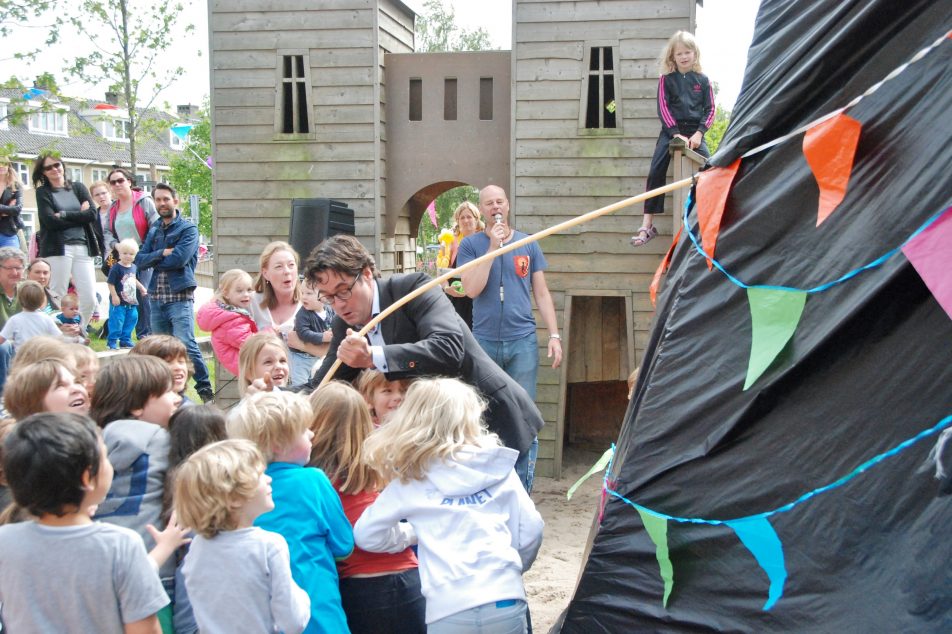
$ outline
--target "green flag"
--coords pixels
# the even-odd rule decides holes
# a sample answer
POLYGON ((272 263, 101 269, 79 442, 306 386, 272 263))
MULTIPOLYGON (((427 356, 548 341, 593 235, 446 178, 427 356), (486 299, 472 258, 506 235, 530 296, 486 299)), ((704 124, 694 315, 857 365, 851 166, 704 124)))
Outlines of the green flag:
POLYGON ((758 288, 750 287, 747 291, 752 321, 752 343, 746 380, 743 389, 747 390, 766 370, 780 353, 794 333, 801 317, 806 299, 806 292, 758 288))

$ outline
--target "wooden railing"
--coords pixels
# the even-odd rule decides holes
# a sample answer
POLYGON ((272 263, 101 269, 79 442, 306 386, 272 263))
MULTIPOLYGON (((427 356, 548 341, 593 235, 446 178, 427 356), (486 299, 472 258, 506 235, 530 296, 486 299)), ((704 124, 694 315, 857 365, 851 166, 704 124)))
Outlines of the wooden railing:
MULTIPOLYGON (((707 159, 695 151, 688 148, 684 140, 676 138, 669 144, 669 151, 672 157, 673 169, 673 182, 688 178, 697 172, 707 159)), ((672 235, 676 235, 682 226, 684 205, 690 191, 689 187, 673 191, 672 217, 673 215, 672 235)))

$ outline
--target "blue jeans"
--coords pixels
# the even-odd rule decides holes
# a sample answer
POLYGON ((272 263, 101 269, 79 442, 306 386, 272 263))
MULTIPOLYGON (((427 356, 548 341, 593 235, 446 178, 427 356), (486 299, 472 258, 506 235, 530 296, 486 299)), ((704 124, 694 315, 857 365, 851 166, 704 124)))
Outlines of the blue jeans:
POLYGON ((291 375, 289 385, 302 385, 308 382, 311 376, 311 371, 318 358, 306 352, 290 349, 289 350, 290 373, 291 375))
MULTIPOLYGON (((141 339, 151 334, 151 302, 147 296, 143 296, 138 288, 136 290, 138 318, 136 332, 137 338, 141 339)), ((142 269, 137 269, 137 278, 145 288, 149 288, 154 269, 150 268, 142 269)))
POLYGON ((132 348, 132 334, 138 319, 138 311, 137 306, 129 304, 112 305, 110 301, 108 337, 108 346, 111 348, 119 344, 132 348))
POLYGON ((189 300, 164 303, 157 300, 149 299, 151 314, 151 329, 154 334, 169 334, 185 343, 188 355, 194 367, 195 388, 199 392, 212 389, 208 370, 194 335, 194 300, 189 300))
POLYGON ((0 394, 2 392, 11 362, 12 362, 15 352, 12 343, 9 341, 0 344, 0 394))
POLYGON ((340 579, 341 600, 351 634, 422 634, 426 632, 425 615, 425 600, 421 592, 421 583, 418 568, 374 577, 352 577, 340 579))
MULTIPOLYGON (((495 341, 477 338, 478 343, 492 360, 521 386, 526 390, 532 400, 535 401, 538 366, 538 348, 536 332, 532 333, 522 338, 512 341, 495 341)), ((538 449, 538 441, 536 437, 526 452, 521 453, 514 467, 527 492, 531 492, 538 449)))
POLYGON ((430 623, 427 628, 428 634, 525 634, 527 630, 527 605, 525 601, 513 600, 486 604, 462 611, 430 623))

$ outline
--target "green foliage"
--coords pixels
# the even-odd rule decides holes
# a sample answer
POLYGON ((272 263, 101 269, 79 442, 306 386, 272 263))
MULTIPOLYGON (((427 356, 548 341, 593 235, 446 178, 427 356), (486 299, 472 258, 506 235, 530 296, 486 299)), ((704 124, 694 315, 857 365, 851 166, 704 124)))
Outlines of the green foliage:
POLYGON ((435 204, 439 226, 434 228, 428 213, 425 212, 420 222, 417 243, 421 247, 438 244, 437 239, 441 229, 453 229, 453 213, 458 205, 467 200, 478 205, 479 191, 474 187, 467 185, 451 189, 438 196, 435 204))
POLYGON ((207 100, 198 114, 198 121, 189 133, 187 147, 184 151, 170 155, 170 163, 169 182, 178 190, 182 208, 187 208, 189 194, 197 194, 200 198, 199 232, 206 237, 212 237, 212 173, 203 158, 211 155, 210 134, 211 130, 210 109, 207 100))
POLYGON ((715 113, 715 118, 713 124, 706 134, 705 139, 712 156, 716 151, 729 125, 731 114, 732 111, 718 107, 715 113))
POLYGON ((444 6, 442 0, 428 0, 424 5, 425 14, 417 16, 415 30, 416 52, 438 52, 491 50, 492 49, 488 32, 482 27, 475 30, 462 29, 455 24, 455 12, 453 8, 444 6))
MULTIPOLYGON (((83 40, 93 43, 92 53, 85 55, 75 53, 64 56, 65 70, 69 75, 91 85, 107 82, 118 87, 122 104, 129 113, 129 145, 131 169, 135 173, 137 161, 137 143, 155 130, 143 129, 142 110, 151 108, 158 94, 176 80, 185 70, 180 66, 162 74, 156 70, 157 63, 172 56, 169 50, 178 38, 195 30, 192 25, 177 30, 175 23, 183 8, 179 3, 120 0, 80 0, 64 8, 50 0, 7 0, 0 11, 0 20, 6 25, 25 22, 39 16, 50 19, 47 46, 56 42, 62 33, 72 31, 83 40), (89 38, 90 25, 95 25, 96 38, 89 38)), ((55 79, 47 74, 40 79, 50 80, 55 87, 55 79)), ((16 57, 28 58, 34 53, 24 53, 16 57)))

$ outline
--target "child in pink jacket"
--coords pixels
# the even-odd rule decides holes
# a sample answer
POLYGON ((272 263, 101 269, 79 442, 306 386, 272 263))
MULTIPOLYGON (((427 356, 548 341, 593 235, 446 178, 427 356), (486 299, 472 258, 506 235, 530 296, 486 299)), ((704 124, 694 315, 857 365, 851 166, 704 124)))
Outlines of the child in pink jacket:
POLYGON ((218 289, 213 300, 201 307, 196 315, 199 328, 212 332, 212 345, 217 358, 222 365, 234 375, 238 376, 238 357, 240 348, 246 339, 258 331, 257 326, 250 313, 250 309, 254 288, 252 279, 248 273, 240 269, 231 269, 221 275, 218 289))

